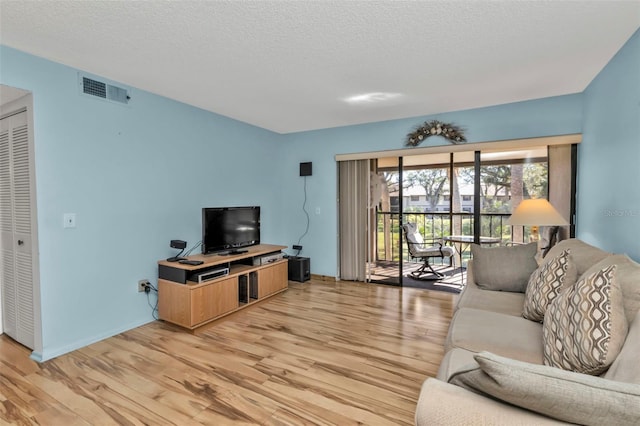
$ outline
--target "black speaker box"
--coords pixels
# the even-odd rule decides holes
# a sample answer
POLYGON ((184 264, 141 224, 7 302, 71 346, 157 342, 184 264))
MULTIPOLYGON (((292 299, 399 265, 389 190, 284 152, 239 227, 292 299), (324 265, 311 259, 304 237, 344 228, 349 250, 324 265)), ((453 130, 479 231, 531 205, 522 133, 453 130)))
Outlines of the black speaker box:
POLYGON ((185 249, 187 244, 186 241, 178 240, 171 240, 170 243, 170 247, 178 249, 185 249))
POLYGON ((300 176, 311 176, 312 174, 312 162, 303 162, 305 163, 300 163, 300 176))
POLYGON ((293 281, 304 282, 310 280, 310 258, 302 257, 288 257, 288 279, 293 281))

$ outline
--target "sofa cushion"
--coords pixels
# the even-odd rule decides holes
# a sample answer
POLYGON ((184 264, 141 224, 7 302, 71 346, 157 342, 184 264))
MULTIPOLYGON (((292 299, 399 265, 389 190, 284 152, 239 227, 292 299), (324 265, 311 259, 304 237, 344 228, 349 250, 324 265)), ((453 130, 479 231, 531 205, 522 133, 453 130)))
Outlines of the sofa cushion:
POLYGON ((521 316, 522 312, 525 295, 523 293, 509 292, 504 292, 481 289, 474 283, 472 274, 473 265, 468 265, 467 283, 459 297, 456 306, 456 310, 463 308, 471 308, 491 311, 514 316, 521 316))
POLYGON ((631 324, 624 344, 619 354, 604 376, 604 378, 621 382, 634 383, 640 385, 640 313, 639 311, 631 324))
POLYGON ((612 381, 583 374, 565 371, 557 368, 516 361, 484 352, 475 357, 480 367, 454 376, 449 382, 480 393, 554 418, 573 423, 589 425, 637 425, 640 418, 640 386, 612 381))
POLYGON ((538 266, 535 257, 537 250, 537 242, 524 245, 486 248, 475 244, 471 244, 471 251, 474 262, 475 281, 480 288, 491 290, 518 292, 524 293, 529 277, 538 266))
POLYGON ((617 266, 617 273, 616 277, 622 291, 625 314, 629 324, 633 321, 640 310, 640 264, 635 262, 626 255, 615 255, 610 258, 617 266))
POLYGON ((543 264, 558 256, 560 254, 566 249, 570 249, 572 257, 576 265, 578 276, 581 276, 589 268, 611 254, 588 244, 578 239, 573 238, 571 239, 563 240, 559 242, 549 250, 542 262, 543 264))
POLYGON ((544 364, 582 373, 597 375, 605 371, 619 353, 627 334, 627 322, 624 311, 621 291, 615 279, 616 265, 610 265, 605 268, 583 277, 574 285, 559 295, 549 306, 543 325, 544 364))
POLYGON ((476 309, 468 308, 462 308, 455 313, 450 326, 445 345, 446 352, 454 348, 466 349, 473 352, 490 351, 500 355, 524 361, 543 364, 542 324, 524 319, 520 316, 514 316, 476 309))
POLYGON ((577 269, 570 255, 570 249, 567 249, 557 256, 542 265, 532 273, 527 285, 522 314, 523 317, 533 321, 542 322, 543 318, 548 306, 558 295, 564 288, 573 285, 577 279, 577 269))

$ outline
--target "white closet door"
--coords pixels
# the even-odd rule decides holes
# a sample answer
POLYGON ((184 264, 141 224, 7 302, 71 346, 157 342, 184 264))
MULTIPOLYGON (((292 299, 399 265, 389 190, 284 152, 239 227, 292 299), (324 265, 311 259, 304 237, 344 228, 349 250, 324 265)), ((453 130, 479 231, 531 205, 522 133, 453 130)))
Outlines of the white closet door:
POLYGON ((8 119, 0 120, 0 284, 2 307, 2 330, 12 337, 16 334, 16 298, 14 272, 13 225, 11 177, 10 145, 9 140, 8 119))
POLYGON ((26 111, 3 118, 0 122, 0 224, 1 264, 0 285, 2 289, 2 307, 3 331, 20 343, 32 349, 35 343, 34 328, 34 309, 32 240, 31 195, 29 141, 26 111))

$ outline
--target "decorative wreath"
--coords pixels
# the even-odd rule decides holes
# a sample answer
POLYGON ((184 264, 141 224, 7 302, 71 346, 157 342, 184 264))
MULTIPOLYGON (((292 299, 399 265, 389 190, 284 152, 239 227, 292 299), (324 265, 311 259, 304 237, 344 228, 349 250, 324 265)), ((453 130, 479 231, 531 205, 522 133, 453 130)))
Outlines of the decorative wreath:
POLYGON ((406 146, 416 147, 428 137, 438 135, 445 138, 454 144, 465 143, 466 139, 461 128, 453 124, 440 122, 436 120, 426 122, 407 135, 406 146))

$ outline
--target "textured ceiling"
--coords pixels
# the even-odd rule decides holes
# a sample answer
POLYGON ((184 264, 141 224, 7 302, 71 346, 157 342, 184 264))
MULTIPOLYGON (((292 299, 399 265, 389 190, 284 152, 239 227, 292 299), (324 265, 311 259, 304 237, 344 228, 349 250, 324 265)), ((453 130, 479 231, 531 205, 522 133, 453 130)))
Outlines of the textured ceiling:
POLYGON ((274 131, 284 133, 431 114, 572 93, 581 92, 640 25, 640 0, 628 1, 470 1, 174 1, 49 1, 0 1, 0 42, 4 45, 274 131), (343 99, 369 92, 390 92, 398 95, 382 101, 350 104, 343 99))

